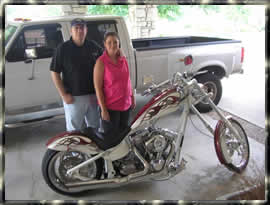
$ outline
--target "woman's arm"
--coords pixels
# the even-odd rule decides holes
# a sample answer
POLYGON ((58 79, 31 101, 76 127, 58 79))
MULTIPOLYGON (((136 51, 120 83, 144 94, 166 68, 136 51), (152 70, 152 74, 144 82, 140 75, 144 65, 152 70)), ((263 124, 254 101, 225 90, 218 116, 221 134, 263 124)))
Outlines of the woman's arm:
POLYGON ((131 99, 132 97, 132 103, 131 107, 133 110, 136 106, 136 101, 133 90, 132 88, 132 94, 131 99))
POLYGON ((129 75, 128 80, 130 84, 131 92, 131 98, 132 102, 131 107, 133 110, 136 106, 136 101, 134 93, 134 89, 133 89, 130 77, 130 73, 128 63, 126 57, 123 55, 122 55, 125 59, 125 63, 127 67, 129 75))
POLYGON ((98 102, 101 109, 101 116, 103 120, 105 120, 109 121, 110 119, 110 117, 106 107, 105 102, 103 88, 104 70, 104 65, 102 61, 98 59, 95 65, 94 70, 94 85, 98 102))

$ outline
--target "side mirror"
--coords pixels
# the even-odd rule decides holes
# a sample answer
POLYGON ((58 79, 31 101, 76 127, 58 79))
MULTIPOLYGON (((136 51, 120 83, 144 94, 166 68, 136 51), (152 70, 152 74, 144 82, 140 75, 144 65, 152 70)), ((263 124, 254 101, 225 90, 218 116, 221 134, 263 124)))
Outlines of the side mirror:
POLYGON ((36 59, 37 57, 37 53, 36 48, 32 48, 28 49, 25 49, 25 53, 26 59, 36 59))

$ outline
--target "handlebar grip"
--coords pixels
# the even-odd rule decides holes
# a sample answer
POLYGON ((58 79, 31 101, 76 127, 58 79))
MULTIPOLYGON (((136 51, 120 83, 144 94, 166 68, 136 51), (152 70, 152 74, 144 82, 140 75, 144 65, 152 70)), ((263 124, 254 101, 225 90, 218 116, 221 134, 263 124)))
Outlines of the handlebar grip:
POLYGON ((165 80, 167 81, 164 81, 157 86, 158 87, 159 87, 168 83, 170 80, 165 80))
POLYGON ((150 89, 146 89, 142 94, 142 96, 144 96, 150 94, 151 90, 150 89))

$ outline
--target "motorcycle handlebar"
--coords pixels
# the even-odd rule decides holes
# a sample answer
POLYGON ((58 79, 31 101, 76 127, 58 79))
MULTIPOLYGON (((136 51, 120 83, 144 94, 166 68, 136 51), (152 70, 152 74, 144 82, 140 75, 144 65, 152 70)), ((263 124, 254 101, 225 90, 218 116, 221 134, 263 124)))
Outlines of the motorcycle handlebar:
POLYGON ((154 84, 147 89, 143 92, 142 96, 148 95, 155 91, 159 88, 169 83, 174 84, 179 77, 180 79, 180 81, 185 85, 189 84, 187 83, 189 78, 190 78, 189 74, 185 72, 182 74, 178 72, 173 75, 172 79, 169 79, 164 81, 159 84, 158 85, 154 84))
POLYGON ((150 94, 154 91, 161 87, 170 82, 170 80, 166 80, 157 85, 155 84, 151 86, 147 89, 144 91, 142 95, 144 96, 150 94))

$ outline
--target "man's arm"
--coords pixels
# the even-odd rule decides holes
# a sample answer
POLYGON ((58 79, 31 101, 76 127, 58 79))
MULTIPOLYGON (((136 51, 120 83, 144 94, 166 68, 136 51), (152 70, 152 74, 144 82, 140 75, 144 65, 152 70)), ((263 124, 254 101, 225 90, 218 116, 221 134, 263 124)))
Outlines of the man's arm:
POLYGON ((51 72, 51 76, 56 88, 57 88, 58 92, 63 100, 66 104, 71 104, 73 103, 73 99, 72 95, 71 95, 68 93, 66 93, 62 80, 60 76, 60 73, 55 72, 53 71, 49 71, 51 72))

